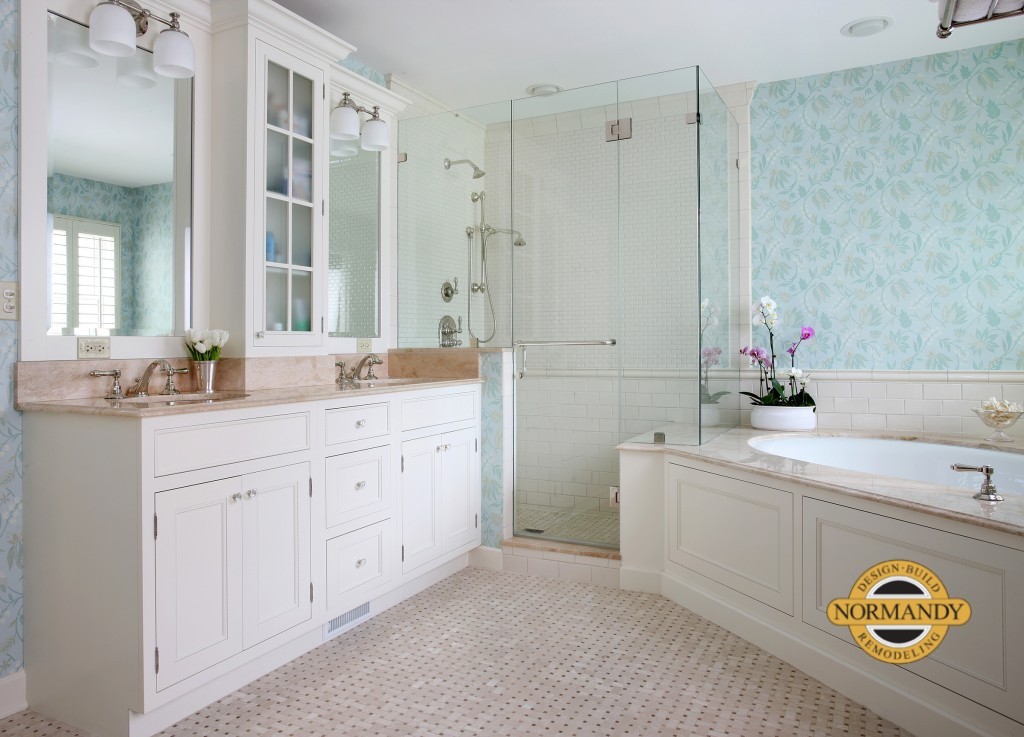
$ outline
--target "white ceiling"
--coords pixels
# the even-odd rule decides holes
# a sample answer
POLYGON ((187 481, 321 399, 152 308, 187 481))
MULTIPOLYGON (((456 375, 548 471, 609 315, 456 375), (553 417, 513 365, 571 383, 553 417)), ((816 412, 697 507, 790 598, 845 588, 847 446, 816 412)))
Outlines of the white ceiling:
POLYGON ((937 39, 938 6, 929 0, 533 0, 277 0, 285 6, 357 47, 353 57, 379 71, 396 74, 414 87, 455 109, 524 96, 527 85, 549 81, 570 88, 696 65, 702 66, 710 82, 717 86, 749 81, 767 82, 967 48, 1024 37, 1024 16, 956 29, 948 40, 937 39), (877 15, 893 18, 893 26, 879 35, 859 39, 840 35, 840 28, 850 21, 877 15))

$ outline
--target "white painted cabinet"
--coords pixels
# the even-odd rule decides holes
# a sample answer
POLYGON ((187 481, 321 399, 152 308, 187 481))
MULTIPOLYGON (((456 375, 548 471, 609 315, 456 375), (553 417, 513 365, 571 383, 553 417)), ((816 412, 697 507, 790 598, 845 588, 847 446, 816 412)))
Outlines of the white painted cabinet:
POLYGON ((311 618, 309 475, 307 463, 156 493, 155 518, 157 689, 161 690, 311 618))
POLYGON ((446 553, 466 545, 479 544, 480 478, 478 427, 460 429, 407 441, 402 444, 401 496, 402 512, 402 557, 403 571, 410 571, 446 553))

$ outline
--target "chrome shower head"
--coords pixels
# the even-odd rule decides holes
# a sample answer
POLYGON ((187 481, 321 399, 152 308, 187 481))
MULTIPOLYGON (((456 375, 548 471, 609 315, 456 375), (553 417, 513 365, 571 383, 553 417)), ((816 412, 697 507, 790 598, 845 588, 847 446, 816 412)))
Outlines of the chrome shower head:
POLYGON ((513 242, 513 246, 520 247, 526 246, 526 242, 520 234, 513 242))
POLYGON ((467 159, 452 161, 446 157, 443 162, 443 165, 446 170, 450 169, 453 165, 465 163, 471 166, 473 170, 473 178, 476 179, 483 177, 486 173, 471 161, 467 159))

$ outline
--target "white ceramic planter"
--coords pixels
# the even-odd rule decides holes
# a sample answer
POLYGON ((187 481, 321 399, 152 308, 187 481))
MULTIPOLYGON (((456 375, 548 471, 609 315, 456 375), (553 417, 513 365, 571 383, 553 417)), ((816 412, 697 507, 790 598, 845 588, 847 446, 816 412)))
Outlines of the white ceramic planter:
POLYGON ((793 407, 753 406, 751 412, 751 424, 755 429, 793 431, 815 430, 817 417, 813 407, 793 407))

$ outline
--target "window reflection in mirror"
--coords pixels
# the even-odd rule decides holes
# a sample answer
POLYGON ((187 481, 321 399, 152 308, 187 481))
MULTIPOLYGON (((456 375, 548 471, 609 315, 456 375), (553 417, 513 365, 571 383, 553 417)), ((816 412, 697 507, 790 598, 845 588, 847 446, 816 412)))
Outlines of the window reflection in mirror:
POLYGON ((87 27, 51 13, 49 17, 48 51, 49 99, 47 196, 50 231, 48 335, 110 335, 169 336, 185 328, 182 306, 185 285, 175 285, 175 264, 187 263, 191 204, 191 107, 191 80, 175 80, 153 73, 150 52, 140 49, 130 58, 112 58, 90 50, 87 27))
POLYGON ((332 141, 329 189, 330 222, 328 269, 328 326, 331 337, 379 337, 379 228, 380 224, 379 201, 379 153, 365 151, 358 147, 358 142, 332 141))

